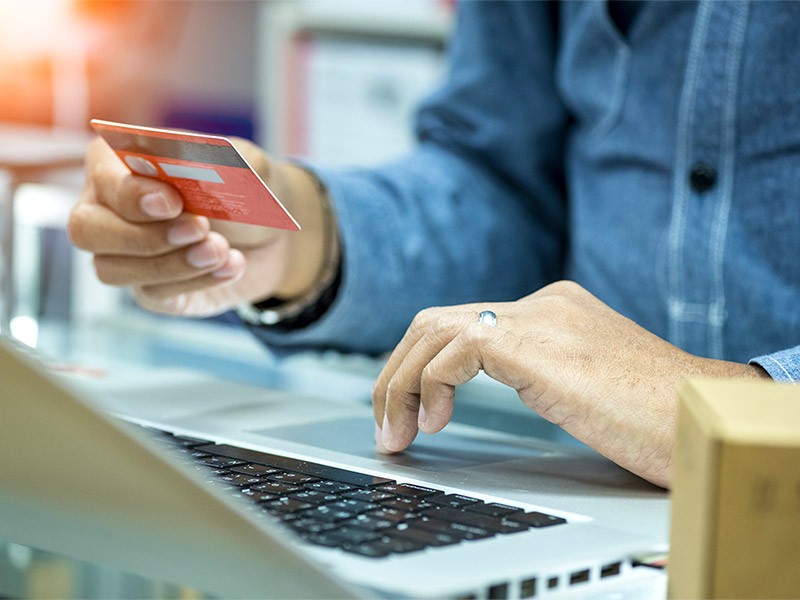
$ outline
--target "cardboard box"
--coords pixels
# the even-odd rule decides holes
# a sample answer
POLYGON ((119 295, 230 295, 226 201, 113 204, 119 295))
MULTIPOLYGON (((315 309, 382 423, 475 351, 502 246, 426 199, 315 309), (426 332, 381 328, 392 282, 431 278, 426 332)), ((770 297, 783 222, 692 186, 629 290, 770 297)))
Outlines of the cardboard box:
POLYGON ((677 443, 673 460, 672 515, 668 594, 670 598, 800 598, 800 387, 770 382, 693 380, 684 385, 680 392, 677 443))

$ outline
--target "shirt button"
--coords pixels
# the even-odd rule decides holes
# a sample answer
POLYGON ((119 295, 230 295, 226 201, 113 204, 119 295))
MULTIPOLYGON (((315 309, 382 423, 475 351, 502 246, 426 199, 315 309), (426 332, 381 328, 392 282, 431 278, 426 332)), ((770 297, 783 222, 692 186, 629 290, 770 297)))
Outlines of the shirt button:
POLYGON ((711 166, 703 162, 696 162, 691 168, 689 174, 689 182, 693 190, 698 193, 703 193, 709 190, 715 185, 717 178, 717 171, 711 166))

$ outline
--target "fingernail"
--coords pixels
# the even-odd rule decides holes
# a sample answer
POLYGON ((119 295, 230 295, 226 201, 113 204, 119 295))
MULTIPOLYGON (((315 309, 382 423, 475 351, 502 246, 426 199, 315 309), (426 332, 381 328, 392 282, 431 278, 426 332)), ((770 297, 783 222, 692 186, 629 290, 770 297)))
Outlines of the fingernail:
POLYGON ((152 192, 143 196, 140 201, 140 206, 145 213, 153 217, 162 218, 175 216, 176 210, 169 202, 166 197, 162 192, 152 192))
POLYGON ((242 253, 236 249, 230 249, 227 259, 223 265, 212 273, 213 276, 220 279, 228 279, 235 278, 243 274, 245 267, 245 259, 242 253))
POLYGON ((182 246, 199 241, 205 236, 205 232, 200 229, 193 221, 183 221, 172 226, 167 233, 168 244, 175 246, 182 246))
POLYGON ((375 439, 376 449, 379 453, 386 454, 392 454, 384 447, 382 439, 382 431, 381 427, 376 424, 375 427, 375 439))
POLYGON ((224 279, 232 277, 238 273, 238 268, 228 260, 221 268, 213 272, 212 274, 215 278, 224 279))
POLYGON ((381 429, 382 430, 381 437, 381 445, 384 451, 388 453, 388 447, 391 440, 391 436, 392 434, 390 424, 388 418, 388 413, 384 417, 383 423, 381 429))
POLYGON ((418 426, 421 430, 427 422, 427 413, 423 404, 420 403, 418 414, 418 426))
POLYGON ((209 241, 206 241, 193 247, 187 252, 187 262, 194 267, 199 268, 203 268, 215 265, 221 260, 216 249, 209 241))

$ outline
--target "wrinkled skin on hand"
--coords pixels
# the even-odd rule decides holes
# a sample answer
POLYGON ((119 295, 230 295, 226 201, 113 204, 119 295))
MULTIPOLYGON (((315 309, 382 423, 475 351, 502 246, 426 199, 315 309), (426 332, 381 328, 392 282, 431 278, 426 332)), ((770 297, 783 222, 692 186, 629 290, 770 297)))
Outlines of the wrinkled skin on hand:
POLYGON ((658 337, 611 309, 577 284, 565 281, 553 284, 515 302, 476 304, 428 309, 419 313, 390 357, 374 386, 373 403, 376 422, 376 443, 382 452, 400 452, 411 444, 419 430, 429 434, 440 431, 452 417, 455 387, 471 379, 481 370, 494 379, 515 389, 525 405, 626 469, 658 485, 669 487, 671 459, 676 430, 677 390, 683 379, 694 376, 760 378, 769 377, 760 367, 693 356, 658 337), (480 311, 489 309, 498 315, 495 327, 477 321, 480 311))

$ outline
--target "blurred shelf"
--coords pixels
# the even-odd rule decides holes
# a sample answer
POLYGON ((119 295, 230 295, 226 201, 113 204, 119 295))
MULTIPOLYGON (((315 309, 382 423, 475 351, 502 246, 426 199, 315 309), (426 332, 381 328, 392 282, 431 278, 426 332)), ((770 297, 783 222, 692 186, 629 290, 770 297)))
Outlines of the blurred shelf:
MULTIPOLYGON (((401 10, 389 11, 361 11, 357 9, 345 10, 320 10, 319 3, 306 4, 302 2, 297 5, 294 17, 294 27, 298 31, 370 37, 428 43, 443 44, 446 40, 451 28, 452 16, 450 10, 439 3, 431 2, 430 10, 406 11, 401 10)), ((401 5, 401 3, 379 2, 373 4, 384 4, 401 5)), ((327 5, 332 3, 321 3, 327 5)))
MULTIPOLYGON (((363 145, 379 148, 387 155, 406 151, 410 132, 410 111, 407 105, 410 88, 414 88, 414 105, 422 94, 417 89, 422 83, 434 80, 430 60, 420 59, 420 52, 425 51, 441 56, 453 24, 453 3, 443 0, 299 0, 289 1, 277 0, 261 4, 259 13, 258 86, 258 120, 261 130, 260 143, 274 154, 324 160, 331 155, 357 158, 359 165, 364 154, 357 149, 363 145), (363 48, 364 56, 379 62, 385 59, 382 81, 376 81, 376 69, 358 67, 371 82, 362 81, 359 90, 348 84, 344 89, 349 93, 348 135, 342 137, 338 132, 344 121, 330 118, 330 110, 322 117, 314 108, 329 102, 316 91, 313 98, 298 91, 298 85, 316 89, 310 79, 321 73, 330 90, 330 67, 338 61, 340 70, 348 70, 353 49, 363 48), (361 100, 361 108, 367 106, 369 93, 376 97, 374 90, 394 91, 399 100, 393 112, 382 106, 364 110, 364 131, 371 133, 376 131, 374 118, 384 111, 388 124, 377 129, 383 132, 381 140, 360 137, 360 129, 352 126, 352 121, 363 115, 351 113, 359 109, 353 100, 361 100), (321 130, 328 141, 335 130, 334 139, 350 139, 351 151, 324 152, 318 157, 313 149, 322 147, 309 138, 296 143, 299 137, 308 137, 321 130), (409 69, 401 65, 397 55, 405 50, 408 54, 409 69), (409 70, 419 69, 417 74, 407 75, 409 70), (343 46, 349 46, 352 50, 342 52, 343 46), (318 70, 322 63, 328 71, 318 70)), ((342 94, 334 94, 331 103, 341 100, 342 94)), ((329 141, 321 145, 330 149, 329 141)))

